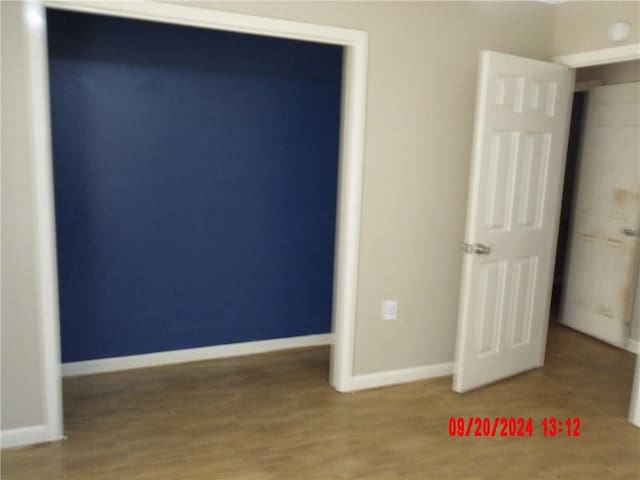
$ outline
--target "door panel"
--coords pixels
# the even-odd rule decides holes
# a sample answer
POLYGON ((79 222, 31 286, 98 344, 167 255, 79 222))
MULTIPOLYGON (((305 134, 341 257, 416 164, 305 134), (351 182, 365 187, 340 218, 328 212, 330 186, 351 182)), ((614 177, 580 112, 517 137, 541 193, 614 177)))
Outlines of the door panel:
POLYGON ((535 257, 513 259, 513 282, 512 286, 513 290, 511 306, 508 319, 507 347, 517 347, 530 342, 533 309, 534 289, 536 284, 538 259, 535 257))
POLYGON ((620 347, 625 346, 632 309, 638 251, 638 237, 623 234, 625 228, 638 229, 640 225, 640 83, 596 87, 589 92, 577 176, 577 193, 570 237, 567 274, 561 323, 620 347))
POLYGON ((482 52, 481 57, 471 177, 465 241, 465 250, 453 389, 460 392, 536 367, 543 363, 556 234, 560 202, 573 76, 573 72, 566 67, 492 52, 482 52))

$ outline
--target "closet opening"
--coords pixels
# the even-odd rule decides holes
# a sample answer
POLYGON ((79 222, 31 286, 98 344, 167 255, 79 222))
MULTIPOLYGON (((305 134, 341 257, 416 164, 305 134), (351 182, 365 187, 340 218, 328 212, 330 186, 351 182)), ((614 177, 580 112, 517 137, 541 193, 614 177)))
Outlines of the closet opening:
MULTIPOLYGON (((216 379, 198 364, 198 378, 225 384, 237 376, 249 379, 257 365, 273 374, 293 377, 301 371, 328 379, 334 298, 334 271, 340 156, 344 47, 336 45, 50 9, 46 10, 62 364, 62 375, 74 376, 302 347, 316 347, 313 351, 290 354, 301 364, 283 367, 284 352, 243 363, 227 363, 245 371, 222 367, 229 379, 216 379)), ((118 388, 117 379, 131 380, 124 371, 93 383, 71 379, 70 410, 85 396, 118 388), (93 392, 81 391, 89 383, 93 392)), ((142 391, 173 376, 156 369, 135 371, 142 391)))

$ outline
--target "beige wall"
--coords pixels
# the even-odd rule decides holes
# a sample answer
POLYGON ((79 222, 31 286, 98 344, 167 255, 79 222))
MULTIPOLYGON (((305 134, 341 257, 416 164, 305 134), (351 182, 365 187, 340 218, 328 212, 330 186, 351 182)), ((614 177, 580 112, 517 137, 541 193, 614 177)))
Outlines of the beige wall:
POLYGON ((18 4, 0 1, 1 5, 2 108, 1 147, 2 160, 1 209, 2 218, 1 251, 2 270, 1 313, 1 424, 2 430, 40 424, 44 421, 41 402, 38 321, 36 313, 36 285, 35 276, 32 189, 29 165, 29 150, 27 134, 26 101, 24 82, 24 52, 20 26, 20 9, 18 4))
POLYGON ((369 81, 363 197, 362 235, 356 329, 355 373, 360 374, 453 361, 461 265, 460 245, 463 237, 478 59, 480 49, 490 49, 541 59, 549 57, 553 7, 540 3, 335 3, 196 3, 205 6, 238 12, 366 30, 370 34, 369 81), (399 300, 399 318, 396 322, 380 320, 380 301, 394 298, 399 300))
POLYGON ((553 55, 560 55, 616 46, 621 44, 636 43, 640 41, 640 2, 636 1, 604 1, 582 2, 564 2, 554 6, 553 55), (631 32, 628 38, 621 42, 613 42, 608 39, 608 31, 610 24, 619 21, 630 23, 631 32))
POLYGON ((640 81, 640 61, 636 61, 624 62, 620 63, 581 68, 576 70, 576 81, 600 80, 605 85, 611 85, 623 83, 637 82, 640 81))

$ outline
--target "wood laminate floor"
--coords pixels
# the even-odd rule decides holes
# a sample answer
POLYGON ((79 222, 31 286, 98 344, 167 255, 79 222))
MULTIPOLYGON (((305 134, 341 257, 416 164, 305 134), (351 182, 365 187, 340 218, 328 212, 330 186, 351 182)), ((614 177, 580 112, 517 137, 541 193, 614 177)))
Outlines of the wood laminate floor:
POLYGON ((464 395, 452 393, 450 377, 346 394, 336 393, 328 384, 328 348, 317 348, 64 379, 66 441, 23 448, 2 451, 2 480, 33 479, 286 479, 402 479, 515 478, 640 479, 640 431, 626 422, 635 356, 563 327, 551 327, 545 367, 464 395), (534 435, 529 438, 450 438, 447 419, 452 416, 499 416, 534 417, 534 435), (545 416, 581 418, 581 437, 543 438, 539 421, 545 416))

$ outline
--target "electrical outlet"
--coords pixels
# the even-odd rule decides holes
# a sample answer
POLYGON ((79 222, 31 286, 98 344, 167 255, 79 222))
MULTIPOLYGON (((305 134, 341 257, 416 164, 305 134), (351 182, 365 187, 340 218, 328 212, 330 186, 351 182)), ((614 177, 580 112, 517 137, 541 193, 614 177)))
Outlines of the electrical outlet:
POLYGON ((386 300, 382 302, 381 314, 382 320, 396 320, 398 315, 398 300, 386 300))

